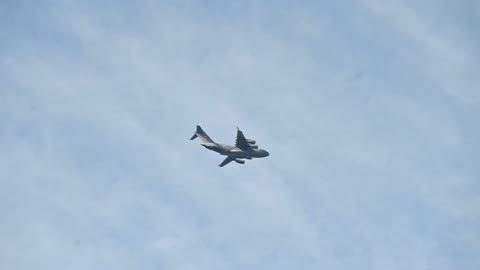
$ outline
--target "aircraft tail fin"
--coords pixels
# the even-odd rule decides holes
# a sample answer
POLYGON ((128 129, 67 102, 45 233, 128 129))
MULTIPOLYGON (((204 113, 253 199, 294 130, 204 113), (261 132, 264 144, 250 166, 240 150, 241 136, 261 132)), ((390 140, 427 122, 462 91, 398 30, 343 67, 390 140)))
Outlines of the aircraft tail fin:
POLYGON ((214 143, 214 142, 202 128, 198 125, 196 126, 196 130, 190 139, 191 140, 193 140, 197 138, 198 137, 205 143, 214 143))

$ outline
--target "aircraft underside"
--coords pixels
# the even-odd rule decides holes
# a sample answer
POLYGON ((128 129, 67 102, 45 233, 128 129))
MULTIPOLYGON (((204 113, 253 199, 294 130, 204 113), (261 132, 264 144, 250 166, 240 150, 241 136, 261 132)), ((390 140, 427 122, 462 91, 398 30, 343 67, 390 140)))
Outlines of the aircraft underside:
POLYGON ((251 139, 246 139, 242 132, 237 127, 237 136, 235 145, 221 144, 215 142, 205 133, 201 127, 197 125, 197 128, 190 140, 193 140, 197 138, 201 139, 203 143, 201 145, 208 149, 218 153, 227 157, 225 159, 219 166, 222 167, 233 161, 239 164, 244 164, 245 160, 244 159, 261 158, 268 156, 269 154, 266 150, 258 148, 258 145, 255 145, 256 141, 251 139))

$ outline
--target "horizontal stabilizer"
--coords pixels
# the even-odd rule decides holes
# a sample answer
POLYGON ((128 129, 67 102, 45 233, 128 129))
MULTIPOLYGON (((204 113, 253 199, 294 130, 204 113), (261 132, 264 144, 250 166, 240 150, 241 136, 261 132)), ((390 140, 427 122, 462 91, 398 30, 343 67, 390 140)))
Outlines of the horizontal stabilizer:
POLYGON ((198 137, 205 143, 214 143, 214 142, 207 134, 198 124, 196 127, 196 130, 190 139, 191 140, 193 140, 197 138, 198 137))

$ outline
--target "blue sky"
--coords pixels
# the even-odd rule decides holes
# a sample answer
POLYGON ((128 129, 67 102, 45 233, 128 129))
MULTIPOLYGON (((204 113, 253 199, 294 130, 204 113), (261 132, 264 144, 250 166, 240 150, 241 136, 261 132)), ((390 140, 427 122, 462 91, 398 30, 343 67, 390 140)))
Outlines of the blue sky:
POLYGON ((480 100, 479 48, 480 4, 475 1, 390 1, 370 0, 346 1, 137 1, 1 1, 0 5, 0 203, 3 216, 0 220, 0 269, 370 269, 472 270, 480 268, 480 170, 478 165, 480 100), (236 125, 271 153, 269 158, 217 168, 223 158, 188 140, 199 123, 215 141, 233 143, 236 125))

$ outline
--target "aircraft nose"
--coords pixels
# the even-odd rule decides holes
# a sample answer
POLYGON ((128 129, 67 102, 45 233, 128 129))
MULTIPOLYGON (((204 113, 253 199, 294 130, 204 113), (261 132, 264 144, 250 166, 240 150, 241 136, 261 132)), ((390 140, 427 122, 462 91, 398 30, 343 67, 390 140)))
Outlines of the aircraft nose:
POLYGON ((268 151, 264 150, 265 156, 266 157, 270 155, 268 151))

